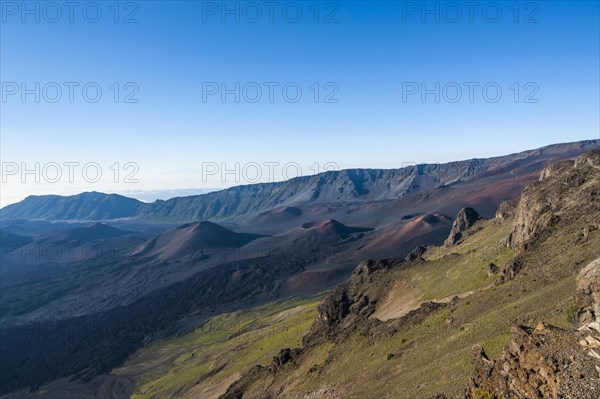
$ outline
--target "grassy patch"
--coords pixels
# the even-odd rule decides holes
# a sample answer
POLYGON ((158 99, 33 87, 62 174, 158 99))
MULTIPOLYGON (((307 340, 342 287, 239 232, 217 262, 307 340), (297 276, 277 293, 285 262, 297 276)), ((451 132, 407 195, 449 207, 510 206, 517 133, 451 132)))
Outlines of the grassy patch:
MULTIPOLYGON (((457 294, 462 300, 436 310, 421 322, 401 325, 397 333, 373 339, 358 329, 342 342, 320 344, 305 352, 297 363, 287 365, 269 383, 280 398, 301 397, 306 394, 319 395, 325 391, 344 398, 386 397, 405 399, 430 397, 440 392, 459 397, 472 372, 470 355, 472 346, 481 343, 490 357, 499 357, 510 339, 510 326, 514 323, 534 325, 542 320, 564 328, 572 328, 575 277, 581 268, 600 255, 600 235, 594 232, 586 242, 574 244, 575 234, 555 234, 543 244, 531 250, 522 258, 523 268, 515 279, 493 287, 496 276, 487 276, 487 265, 492 262, 501 267, 513 259, 514 251, 502 244, 512 228, 512 223, 482 222, 482 229, 452 249, 430 248, 425 255, 428 261, 376 274, 372 283, 385 291, 377 312, 389 316, 429 300, 447 300, 457 294)), ((267 364, 281 348, 300 346, 302 336, 312 323, 318 301, 312 299, 272 304, 249 312, 237 312, 213 318, 201 331, 145 349, 132 362, 145 365, 134 399, 211 397, 204 394, 211 387, 257 364, 267 364), (196 396, 185 396, 191 391, 196 396)), ((259 391, 264 387, 265 381, 258 381, 250 388, 259 391)), ((481 399, 489 399, 488 393, 481 391, 481 399)), ((389 323, 399 323, 387 317, 389 323)))
MULTIPOLYGON (((452 397, 460 397, 472 372, 470 355, 472 346, 481 343, 490 357, 499 357, 510 340, 510 328, 513 323, 533 325, 540 321, 546 321, 564 328, 571 328, 572 305, 576 273, 586 264, 600 255, 600 236, 590 236, 588 242, 573 245, 574 235, 553 235, 542 245, 529 251, 523 258, 523 268, 516 278, 498 286, 491 285, 496 277, 487 275, 487 266, 491 261, 501 267, 510 261, 514 255, 513 250, 502 244, 512 227, 512 223, 499 224, 493 221, 486 221, 482 230, 469 237, 460 245, 448 251, 440 248, 430 248, 426 255, 430 262, 416 264, 407 268, 392 269, 384 276, 377 276, 378 285, 389 286, 389 292, 379 308, 387 308, 386 316, 391 315, 394 306, 401 310, 409 302, 416 306, 423 300, 436 300, 473 291, 454 305, 438 309, 420 323, 403 325, 396 334, 372 340, 357 330, 345 341, 329 348, 327 360, 318 370, 318 378, 311 377, 306 382, 299 382, 299 375, 288 371, 277 376, 273 383, 281 398, 290 398, 326 390, 335 392, 335 397, 353 398, 376 397, 392 397, 400 399, 427 398, 441 391, 452 397)), ((487 399, 486 392, 482 391, 480 397, 487 399)))
POLYGON ((137 376, 137 386, 131 399, 170 398, 183 398, 188 391, 196 397, 203 397, 203 391, 207 395, 222 382, 235 377, 255 365, 269 363, 282 347, 301 347, 301 339, 313 322, 319 299, 295 299, 283 302, 271 303, 256 309, 225 314, 213 318, 196 331, 187 335, 158 343, 140 351, 121 368, 113 372, 117 374, 133 374, 137 376))

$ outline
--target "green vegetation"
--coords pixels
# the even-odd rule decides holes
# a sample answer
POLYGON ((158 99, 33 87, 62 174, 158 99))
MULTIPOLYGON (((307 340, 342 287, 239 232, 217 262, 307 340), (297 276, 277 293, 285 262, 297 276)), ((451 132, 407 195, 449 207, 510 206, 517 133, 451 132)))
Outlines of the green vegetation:
MULTIPOLYGON (((509 319, 518 317, 529 305, 545 299, 546 291, 529 290, 527 294, 511 288, 511 284, 490 288, 496 276, 487 276, 487 266, 491 261, 502 266, 512 258, 514 250, 498 243, 510 232, 510 223, 501 224, 488 221, 482 223, 484 228, 448 252, 443 248, 430 248, 426 254, 428 261, 409 268, 392 269, 386 276, 390 294, 382 308, 403 304, 406 295, 416 299, 415 308, 421 301, 446 299, 469 292, 469 298, 460 302, 453 312, 447 306, 434 312, 421 323, 404 325, 399 332, 389 337, 372 340, 357 331, 342 345, 322 344, 312 348, 301 357, 299 363, 279 374, 273 382, 291 395, 313 392, 334 383, 345 397, 352 398, 392 394, 399 398, 412 398, 432 394, 444 390, 451 394, 460 394, 471 371, 469 352, 474 344, 481 343, 490 354, 498 354, 509 340, 509 319), (500 296, 511 300, 504 303, 496 299, 500 296), (385 381, 396 381, 391 386, 385 381), (453 322, 447 323, 451 315, 453 322)), ((268 364, 281 348, 302 346, 301 339, 312 323, 318 303, 315 299, 306 301, 297 300, 269 305, 252 311, 230 313, 216 317, 194 333, 144 349, 117 373, 128 374, 141 367, 134 399, 185 397, 185 393, 202 397, 215 397, 244 372, 258 364, 268 364)), ((553 289, 547 288, 547 295, 552 296, 553 289)), ((262 388, 263 383, 257 383, 256 389, 262 388)))
MULTIPOLYGON (((440 391, 452 396, 460 396, 472 372, 470 355, 473 345, 481 344, 489 356, 499 357, 511 338, 510 328, 513 323, 533 325, 542 320, 564 328, 572 328, 570 317, 578 265, 583 265, 600 255, 600 235, 596 234, 574 251, 570 234, 555 234, 537 247, 522 255, 523 268, 515 278, 499 285, 494 285, 497 276, 487 276, 487 266, 491 261, 502 267, 514 258, 514 250, 503 243, 512 228, 511 220, 501 224, 493 220, 484 222, 482 229, 448 252, 441 248, 430 248, 426 255, 430 262, 418 262, 408 267, 399 267, 373 276, 367 289, 376 292, 375 285, 388 290, 375 315, 398 327, 395 333, 373 336, 360 326, 344 341, 331 346, 323 364, 314 361, 313 351, 324 352, 324 347, 311 348, 295 365, 278 374, 271 383, 273 391, 281 392, 279 397, 290 398, 335 387, 336 397, 353 398, 376 397, 413 398, 433 396, 440 391), (409 310, 418 308, 425 299, 446 302, 446 306, 434 311, 421 322, 399 323, 396 318, 410 304, 409 310), (317 373, 307 373, 314 364, 320 365, 317 373), (454 294, 464 299, 449 303, 454 294)), ((494 398, 481 391, 481 398, 494 398)))
POLYGON ((255 365, 269 363, 282 347, 301 347, 301 340, 315 317, 315 309, 319 302, 319 297, 308 299, 294 299, 283 302, 271 303, 256 309, 225 314, 215 317, 194 332, 181 337, 161 342, 141 350, 122 367, 112 372, 115 374, 136 376, 138 382, 132 399, 173 398, 200 397, 204 398, 217 397, 243 372, 255 365))
POLYGON ((392 287, 386 300, 378 309, 376 316, 383 320, 400 316, 408 310, 406 305, 412 303, 414 308, 424 301, 449 301, 455 294, 466 298, 479 290, 488 289, 493 283, 497 276, 487 276, 487 265, 492 262, 502 266, 509 262, 514 255, 514 250, 501 242, 507 237, 511 229, 510 223, 499 224, 493 221, 484 221, 479 223, 483 228, 459 245, 450 249, 443 247, 430 247, 424 255, 427 262, 407 269, 403 268, 392 271, 387 277, 392 287))
POLYGON ((481 388, 478 388, 476 392, 475 393, 475 398, 478 399, 496 399, 496 396, 490 390, 481 388))
POLYGON ((566 310, 566 314, 567 322, 571 324, 574 329, 577 328, 578 324, 578 316, 579 308, 575 300, 573 300, 566 310))
MULTIPOLYGON (((450 250, 432 247, 426 254, 427 262, 417 262, 374 274, 368 283, 369 296, 383 290, 373 318, 380 319, 354 329, 343 341, 327 342, 310 347, 296 360, 265 380, 254 381, 248 388, 249 392, 261 392, 267 385, 283 399, 334 390, 336 397, 353 398, 375 397, 414 398, 432 396, 441 391, 451 396, 460 396, 472 372, 470 353, 474 344, 481 344, 489 356, 499 357, 510 340, 510 326, 514 323, 533 325, 542 320, 563 328, 572 328, 575 277, 580 267, 600 255, 600 233, 592 234, 574 250, 573 242, 577 237, 575 233, 554 234, 533 249, 519 256, 524 267, 515 278, 499 285, 494 283, 498 276, 488 276, 487 267, 491 261, 501 268, 512 260, 516 253, 504 243, 512 227, 512 222, 499 223, 493 220, 480 223, 481 229, 450 250), (402 317, 426 301, 441 302, 443 306, 427 314, 418 321, 402 321, 402 317)), ((302 338, 314 319, 317 299, 303 301, 297 300, 273 304, 248 312, 237 312, 213 318, 201 331, 145 349, 119 371, 124 374, 133 373, 137 367, 142 369, 134 398, 215 398, 242 374, 257 364, 268 364, 281 348, 301 346, 302 338)), ((482 390, 477 394, 479 399, 495 399, 490 391, 482 390)))

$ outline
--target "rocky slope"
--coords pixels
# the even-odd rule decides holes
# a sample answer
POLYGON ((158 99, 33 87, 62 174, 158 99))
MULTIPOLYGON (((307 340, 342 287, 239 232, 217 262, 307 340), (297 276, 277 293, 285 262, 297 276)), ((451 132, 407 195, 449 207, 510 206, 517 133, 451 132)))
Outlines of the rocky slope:
MULTIPOLYGON (((535 328, 515 324, 512 329, 513 338, 500 359, 491 361, 481 347, 475 347, 473 353, 475 372, 466 390, 466 397, 476 399, 485 393, 494 398, 563 398, 596 399, 600 391, 600 283, 600 257, 581 270, 577 277, 576 300, 573 311, 573 322, 582 324, 577 331, 561 329, 540 322, 535 328)), ((539 182, 531 185, 524 190, 516 210, 516 217, 511 237, 511 244, 522 252, 544 240, 557 231, 573 237, 575 246, 589 239, 590 232, 597 230, 600 213, 600 150, 581 155, 575 160, 552 165, 544 169, 539 182)), ((510 212, 505 209, 499 213, 510 212)))
POLYGON ((515 225, 511 237, 511 242, 513 246, 523 249, 534 240, 542 240, 553 229, 570 225, 578 229, 581 234, 577 239, 585 239, 590 231, 600 229, 600 221, 596 218, 600 200, 600 193, 597 180, 600 173, 600 152, 594 151, 581 156, 573 161, 568 161, 546 167, 542 173, 540 181, 529 186, 523 191, 516 213, 515 225))
POLYGON ((475 373, 466 390, 466 398, 479 399, 483 397, 498 398, 532 398, 597 399, 600 391, 600 336, 600 327, 595 324, 593 329, 586 327, 580 331, 570 331, 551 326, 540 322, 535 328, 519 325, 512 326, 513 338, 500 359, 491 361, 479 345, 473 349, 473 358, 475 373))
POLYGON ((600 235, 595 224, 600 218, 600 161, 600 150, 579 156, 575 161, 549 167, 543 171, 541 180, 526 189, 518 202, 513 201, 500 207, 496 219, 482 222, 478 228, 464 221, 469 215, 464 210, 456 220, 457 232, 465 233, 460 245, 448 244, 440 249, 419 250, 411 258, 363 262, 355 269, 350 280, 333 291, 318 308, 316 319, 303 340, 303 348, 282 350, 270 365, 254 367, 231 386, 222 398, 317 398, 366 397, 399 398, 464 397, 470 399, 562 398, 595 399, 600 391, 600 354, 599 293, 600 235), (492 273, 467 292, 469 273, 483 273, 490 258, 502 265, 499 278, 492 273), (470 348, 469 342, 478 343, 472 348, 474 372, 462 367, 470 348), (489 253, 491 247, 504 252, 508 242, 514 249, 510 258, 489 253), (423 286, 425 280, 435 280, 435 274, 443 274, 439 283, 423 286), (491 238, 505 230, 510 239, 491 238), (493 361, 484 346, 500 356, 493 361), (432 293, 415 297, 428 286, 432 293), (462 271, 451 265, 466 261, 462 271), (385 362, 377 359, 388 350, 385 362), (439 297, 444 293, 456 292, 445 297, 439 297), (498 350, 508 343, 503 353, 498 350))

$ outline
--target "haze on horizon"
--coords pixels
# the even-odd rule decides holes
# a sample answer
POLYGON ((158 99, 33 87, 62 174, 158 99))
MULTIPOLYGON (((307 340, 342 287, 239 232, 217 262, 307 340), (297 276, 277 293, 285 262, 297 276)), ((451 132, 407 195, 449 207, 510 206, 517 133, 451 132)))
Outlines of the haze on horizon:
MULTIPOLYGON (((278 182, 292 179, 296 177, 308 176, 325 172, 345 170, 355 168, 340 168, 336 163, 328 163, 324 165, 323 169, 319 169, 320 165, 316 164, 310 165, 305 168, 294 162, 287 163, 269 162, 262 164, 253 162, 244 165, 238 164, 228 171, 226 164, 204 163, 202 169, 185 171, 186 173, 195 174, 195 179, 210 181, 215 187, 191 188, 187 189, 129 190, 113 190, 110 185, 106 185, 106 191, 98 190, 98 183, 89 183, 81 186, 70 185, 66 188, 57 188, 52 182, 44 181, 46 177, 44 173, 50 173, 51 167, 45 172, 41 163, 36 173, 30 173, 34 170, 22 172, 22 165, 3 165, 4 169, 11 173, 4 178, 8 181, 16 176, 26 180, 34 180, 38 175, 41 183, 46 184, 46 188, 38 188, 33 192, 28 191, 26 196, 22 197, 24 191, 19 191, 17 196, 11 197, 1 203, 0 208, 20 201, 30 195, 56 195, 69 196, 93 191, 108 194, 117 194, 136 199, 148 203, 158 200, 166 200, 174 198, 205 194, 241 185, 278 182), (301 174, 305 169, 312 173, 301 174), (262 178, 258 179, 259 173, 262 178)), ((78 172, 86 171, 87 175, 83 175, 84 181, 92 179, 98 169, 94 166, 84 169, 86 165, 57 164, 52 166, 53 170, 58 170, 65 176, 76 176, 78 172)), ((424 163, 420 162, 402 162, 402 166, 386 168, 358 168, 361 169, 398 169, 424 163)), ((427 164, 443 164, 448 162, 427 162, 427 164)), ((113 174, 113 179, 116 172, 114 168, 109 168, 113 174)), ((466 159, 482 159, 480 156, 466 159)), ((516 153, 536 149, 525 149, 516 153)), ((499 156, 511 154, 499 154, 499 156)))
POLYGON ((33 194, 74 194, 85 191, 113 192, 149 201, 245 184, 278 180, 335 169, 362 168, 396 168, 416 163, 436 163, 504 155, 552 144, 599 138, 599 76, 598 3, 584 1, 519 3, 518 11, 502 5, 498 19, 475 9, 470 20, 466 8, 458 19, 440 2, 426 3, 433 14, 421 9, 421 2, 356 2, 284 3, 271 14, 263 8, 259 17, 240 2, 229 2, 230 9, 221 9, 221 2, 147 2, 119 3, 118 11, 100 2, 101 15, 97 20, 76 10, 71 21, 64 9, 57 21, 41 5, 37 16, 20 9, 22 3, 34 10, 36 2, 3 2, 0 41, 2 90, 0 128, 2 168, 1 207, 33 194), (76 172, 69 179, 69 166, 76 172))

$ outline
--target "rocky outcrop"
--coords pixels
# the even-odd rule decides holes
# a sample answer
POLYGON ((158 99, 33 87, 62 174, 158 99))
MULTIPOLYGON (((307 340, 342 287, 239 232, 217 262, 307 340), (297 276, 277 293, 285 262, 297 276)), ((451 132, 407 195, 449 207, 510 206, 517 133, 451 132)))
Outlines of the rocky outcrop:
POLYGON ((378 270, 387 269, 392 267, 401 262, 402 262, 402 259, 392 258, 386 259, 379 259, 377 260, 371 259, 360 262, 357 267, 353 270, 352 275, 354 277, 364 276, 366 277, 370 275, 374 272, 378 270))
POLYGON ((457 217, 454 222, 449 236, 444 243, 445 246, 450 246, 456 244, 463 236, 466 231, 474 225, 477 221, 483 219, 473 208, 465 207, 459 212, 457 217))
POLYGON ((488 276, 491 276, 496 274, 499 270, 498 266, 494 263, 492 262, 490 262, 487 267, 487 272, 488 276))
POLYGON ((535 241, 542 240, 553 230, 561 226, 579 227, 581 231, 578 235, 585 239, 590 232, 600 228, 599 216, 600 212, 600 151, 593 151, 580 156, 574 161, 561 163, 549 166, 543 171, 540 181, 534 183, 525 188, 522 194, 516 213, 514 225, 510 240, 511 245, 516 248, 522 250, 535 241))
POLYGON ((481 346, 474 347, 472 356, 475 368, 474 374, 466 389, 465 397, 471 399, 489 398, 504 399, 559 399, 597 399, 600 387, 600 332, 588 329, 584 331, 568 331, 541 323, 534 328, 517 325, 512 327, 513 339, 499 360, 490 360, 481 346))
MULTIPOLYGON (((264 381, 269 380, 288 364, 296 361, 303 354, 303 349, 299 348, 292 349, 286 348, 281 350, 273 359, 270 364, 265 366, 261 365, 257 365, 246 371, 242 375, 238 380, 234 382, 227 388, 226 392, 219 397, 219 399, 240 399, 247 398, 246 391, 257 381, 264 381)), ((263 399, 274 399, 277 398, 267 391, 261 392, 258 398, 263 399)))
MULTIPOLYGON (((488 398, 505 399, 526 398, 598 399, 600 390, 600 283, 600 257, 582 269, 577 278, 577 301, 574 320, 584 324, 578 331, 568 331, 541 323, 534 328, 517 325, 512 327, 513 339, 499 360, 490 360, 480 345, 473 349, 474 374, 466 389, 466 398, 488 398)), ((501 222, 514 217, 514 224, 509 240, 510 245, 522 252, 501 269, 498 281, 504 281, 515 277, 522 267, 521 257, 529 247, 542 242, 556 231, 574 238, 574 244, 584 244, 592 231, 597 230, 600 213, 600 151, 592 151, 572 161, 566 161, 548 166, 542 172, 539 181, 532 184, 524 190, 516 208, 508 202, 501 205, 496 216, 501 222)))
POLYGON ((501 202, 496 212, 495 216, 498 221, 503 222, 510 218, 514 216, 519 202, 518 198, 516 198, 501 202))
MULTIPOLYGON (((466 389, 466 398, 526 399, 598 399, 600 390, 600 257, 582 269, 577 278, 576 306, 573 310, 573 321, 583 326, 574 332, 541 323, 534 328, 514 324, 512 329, 513 339, 499 360, 490 360, 480 345, 473 349, 474 374, 466 389)), ((523 266, 522 262, 529 248, 541 243, 557 231, 564 236, 573 237, 573 245, 584 245, 593 231, 599 229, 600 211, 600 151, 594 151, 583 155, 573 161, 567 161, 548 166, 543 170, 539 181, 532 184, 524 190, 516 208, 507 203, 501 205, 496 216, 501 222, 514 217, 514 225, 509 239, 510 245, 519 250, 519 254, 499 271, 498 283, 514 278, 523 266)))
POLYGON ((560 173, 574 166, 575 162, 574 160, 569 160, 561 162, 553 163, 545 167, 541 172, 539 180, 541 181, 560 173))
POLYGON ((522 260, 520 256, 515 256, 512 260, 505 264, 497 273, 498 277, 495 281, 495 285, 498 285, 510 280, 514 279, 521 270, 523 266, 522 260))
POLYGON ((367 260, 360 263, 354 270, 350 279, 345 283, 337 287, 331 294, 327 296, 318 308, 318 312, 310 331, 303 338, 304 346, 311 346, 322 342, 341 340, 361 322, 367 320, 375 311, 380 294, 377 284, 371 284, 373 277, 377 272, 391 268, 403 262, 403 259, 385 259, 381 260, 367 260))
POLYGON ((422 245, 413 249, 405 258, 406 261, 410 261, 421 258, 425 253, 427 251, 427 247, 422 245))
POLYGON ((600 150, 594 150, 596 151, 591 151, 583 154, 575 159, 574 167, 577 168, 585 167, 586 166, 598 169, 600 166, 600 150))
POLYGON ((600 258, 598 258, 582 269, 577 278, 577 304, 579 309, 578 318, 580 323, 584 324, 594 322, 600 322, 600 258))
POLYGON ((278 355, 274 357, 270 365, 269 364, 269 369, 272 373, 276 373, 286 364, 295 359, 302 353, 302 349, 298 348, 293 349, 285 348, 280 351, 278 355))

